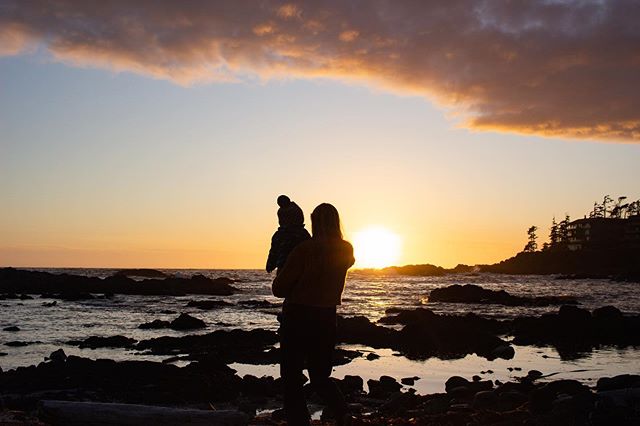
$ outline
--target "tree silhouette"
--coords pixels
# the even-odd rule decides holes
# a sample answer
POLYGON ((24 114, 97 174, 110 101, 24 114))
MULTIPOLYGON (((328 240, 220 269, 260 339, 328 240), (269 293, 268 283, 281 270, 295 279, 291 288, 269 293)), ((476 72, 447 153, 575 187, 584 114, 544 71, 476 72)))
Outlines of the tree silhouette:
POLYGON ((607 205, 614 200, 608 195, 605 195, 603 199, 602 206, 602 217, 607 217, 607 213, 608 213, 607 209, 607 205))
POLYGON ((538 230, 537 226, 533 225, 527 231, 528 237, 528 241, 523 251, 526 252, 533 252, 537 251, 537 244, 536 240, 537 238, 536 231, 538 230))
POLYGON ((559 242, 563 244, 567 244, 569 241, 569 230, 570 216, 566 213, 565 218, 565 219, 561 221, 558 225, 559 242))
POLYGON ((552 224, 550 230, 549 238, 551 247, 557 245, 559 238, 559 236, 558 225, 554 216, 552 220, 552 224))

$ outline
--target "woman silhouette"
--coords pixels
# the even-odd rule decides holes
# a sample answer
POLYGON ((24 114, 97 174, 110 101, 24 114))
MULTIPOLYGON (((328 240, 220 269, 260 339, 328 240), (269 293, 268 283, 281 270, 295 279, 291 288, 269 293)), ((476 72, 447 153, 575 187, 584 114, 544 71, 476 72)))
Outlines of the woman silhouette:
POLYGON ((273 295, 284 298, 280 337, 281 356, 280 371, 284 386, 284 410, 288 425, 309 425, 310 418, 303 392, 303 368, 306 360, 311 385, 316 392, 335 413, 338 425, 342 425, 350 419, 342 393, 330 378, 332 370, 332 357, 336 341, 336 306, 340 304, 347 271, 354 263, 353 246, 343 239, 338 211, 332 204, 323 203, 316 207, 311 215, 312 225, 312 238, 299 244, 290 254, 284 266, 273 282, 272 287, 273 295))

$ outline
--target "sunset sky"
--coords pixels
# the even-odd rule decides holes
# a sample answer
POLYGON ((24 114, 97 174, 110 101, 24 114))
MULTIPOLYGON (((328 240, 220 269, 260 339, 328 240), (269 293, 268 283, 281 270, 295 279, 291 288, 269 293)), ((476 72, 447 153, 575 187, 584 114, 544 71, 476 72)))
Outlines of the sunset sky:
POLYGON ((386 1, 254 2, 176 2, 0 1, 0 266, 263 268, 272 232, 277 228, 276 196, 286 193, 304 209, 310 230, 309 212, 320 202, 332 202, 341 213, 347 238, 368 227, 383 227, 401 237, 400 264, 429 263, 445 266, 497 262, 523 249, 528 226, 536 224, 545 238, 552 216, 582 218, 605 194, 640 199, 640 4, 631 1, 469 2, 448 1, 442 9, 423 2, 386 1))

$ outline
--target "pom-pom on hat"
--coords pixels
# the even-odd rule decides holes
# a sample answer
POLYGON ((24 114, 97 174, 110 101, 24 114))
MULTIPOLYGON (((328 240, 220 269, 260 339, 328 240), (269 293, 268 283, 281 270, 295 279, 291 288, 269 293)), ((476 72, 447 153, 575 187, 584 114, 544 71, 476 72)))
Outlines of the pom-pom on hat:
POLYGON ((290 198, 288 196, 284 195, 280 195, 279 197, 278 195, 277 202, 278 206, 283 207, 284 207, 288 206, 291 202, 290 198))

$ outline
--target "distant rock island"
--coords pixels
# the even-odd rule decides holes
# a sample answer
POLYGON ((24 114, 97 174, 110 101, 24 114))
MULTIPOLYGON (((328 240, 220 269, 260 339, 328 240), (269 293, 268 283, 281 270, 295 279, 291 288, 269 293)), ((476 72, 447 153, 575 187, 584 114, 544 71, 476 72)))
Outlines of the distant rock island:
POLYGON ((58 298, 69 300, 78 300, 78 298, 91 298, 91 294, 163 295, 179 295, 194 294, 228 296, 240 291, 231 285, 232 279, 222 277, 213 279, 200 275, 195 275, 189 278, 169 277, 162 279, 149 279, 137 281, 123 275, 118 274, 105 278, 90 277, 68 274, 56 274, 38 271, 30 271, 11 268, 0 268, 0 293, 9 294, 45 294, 54 295, 58 298))

